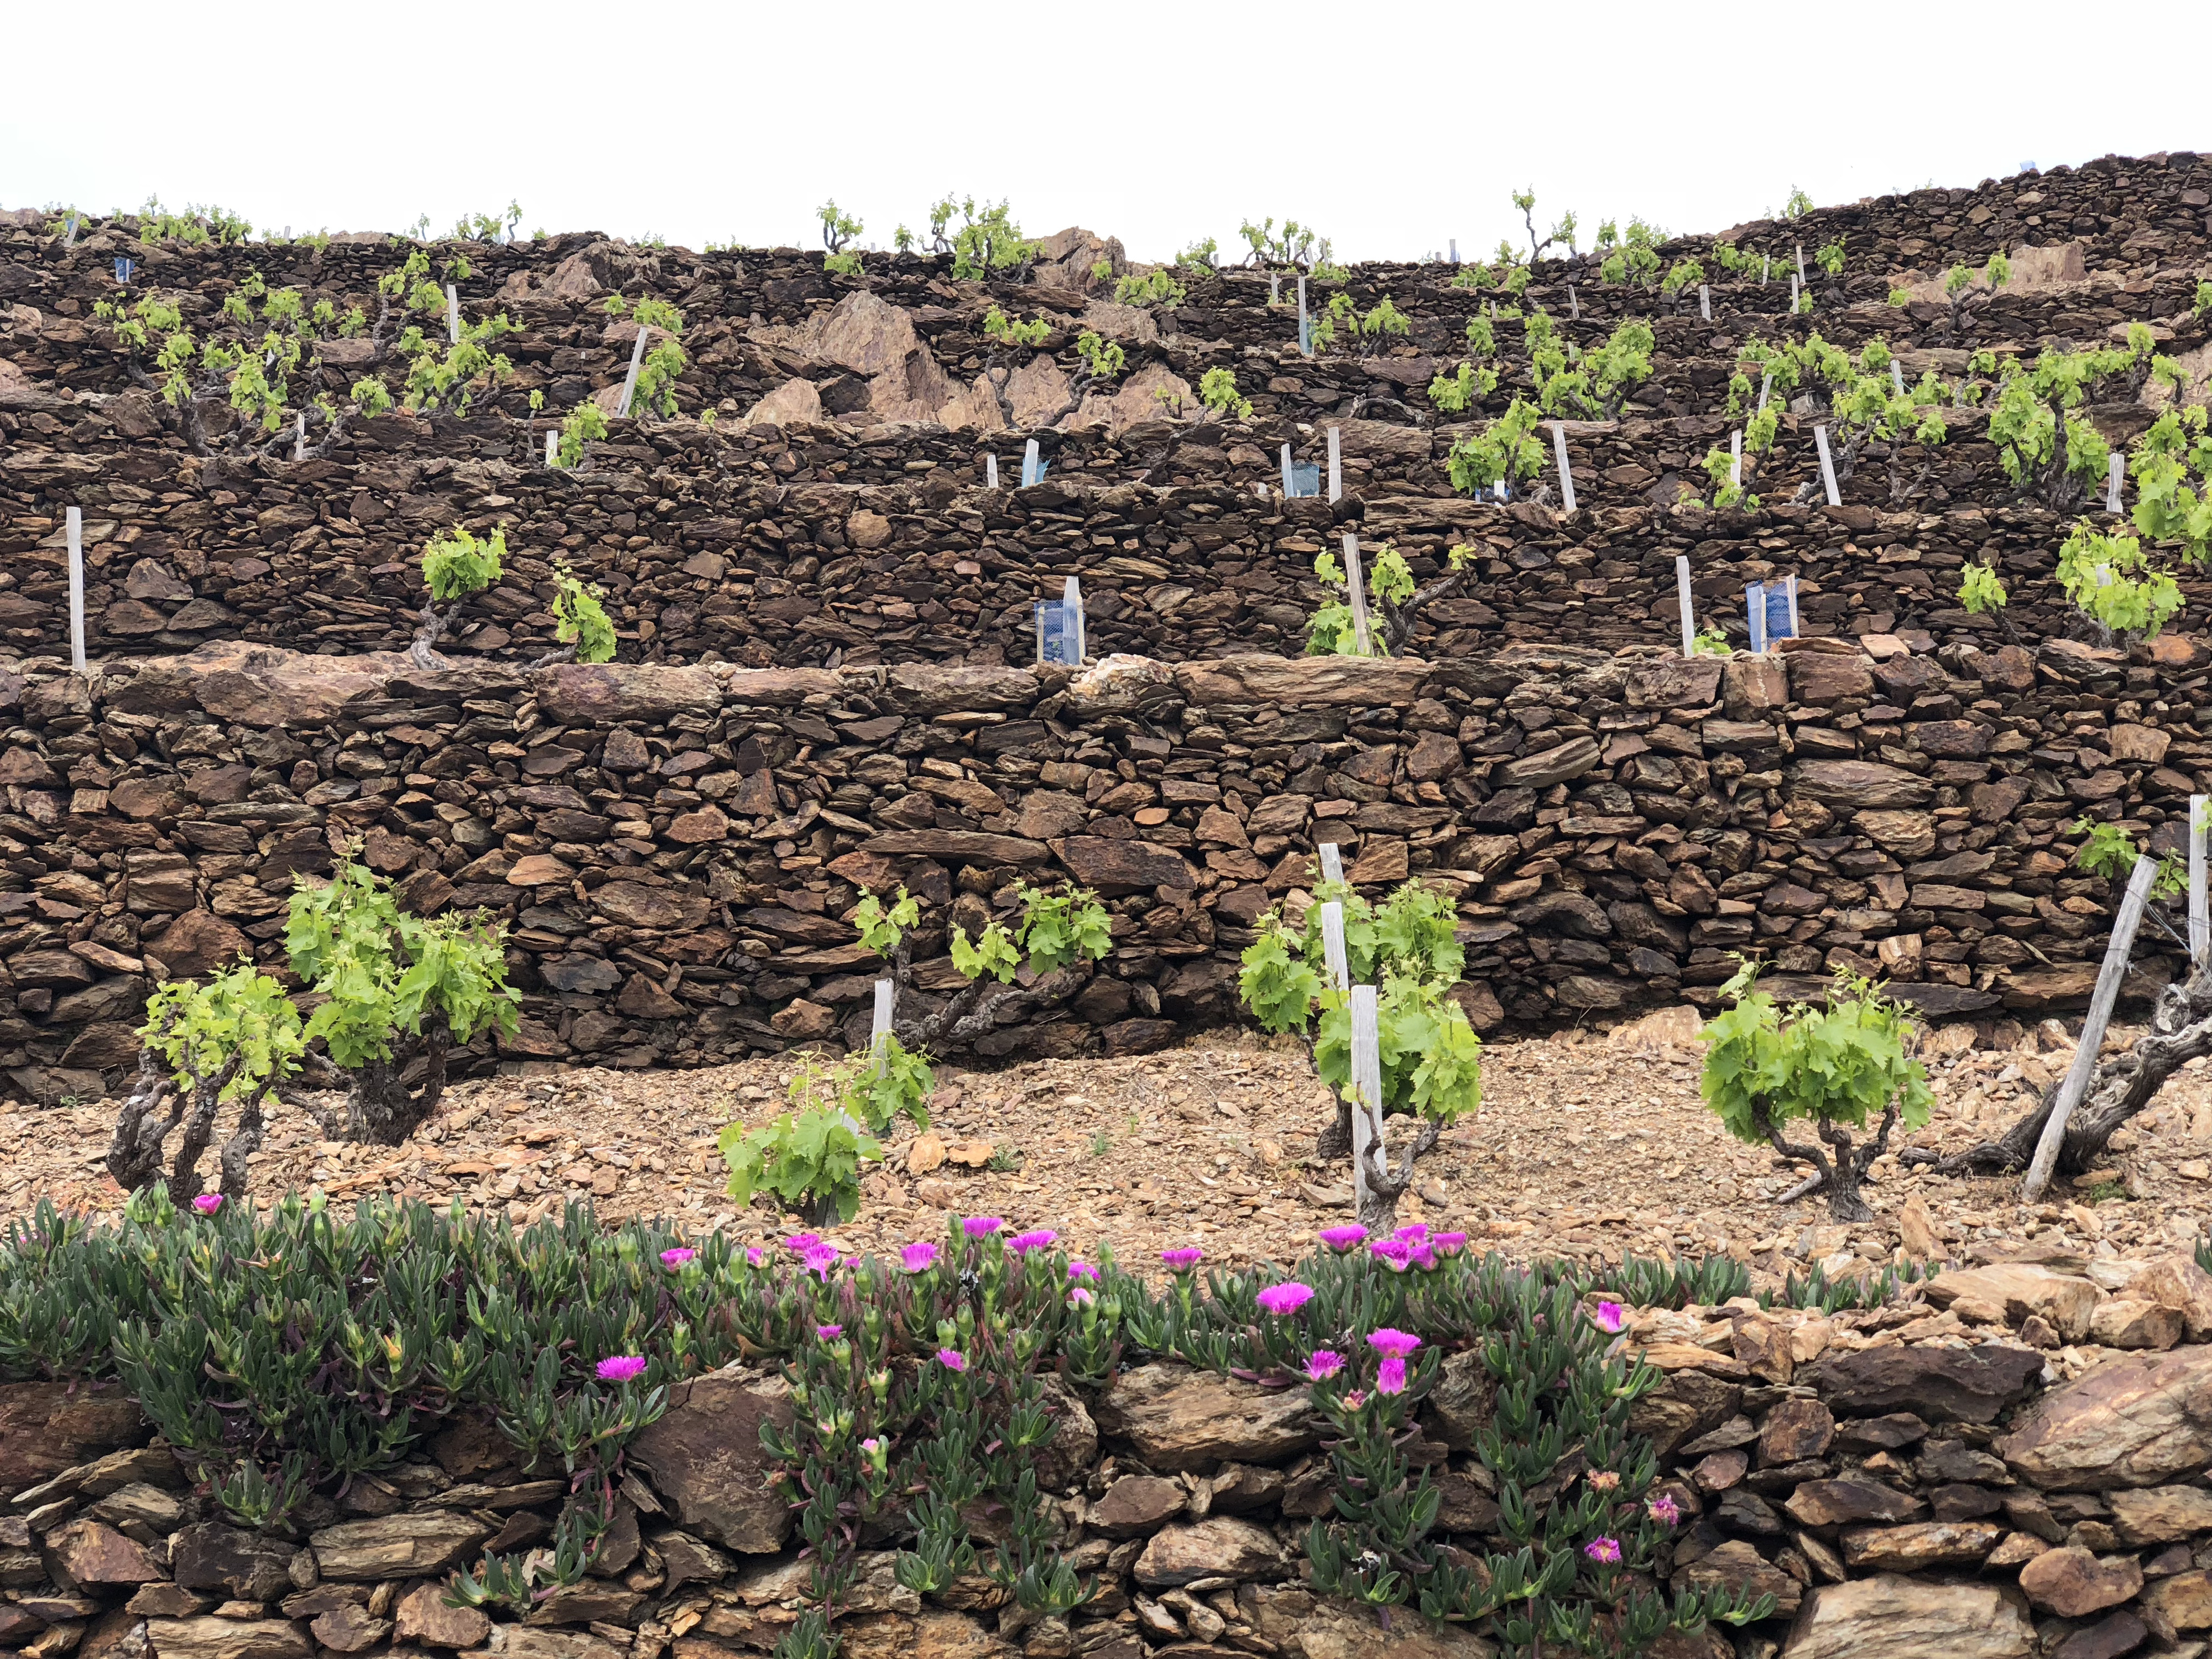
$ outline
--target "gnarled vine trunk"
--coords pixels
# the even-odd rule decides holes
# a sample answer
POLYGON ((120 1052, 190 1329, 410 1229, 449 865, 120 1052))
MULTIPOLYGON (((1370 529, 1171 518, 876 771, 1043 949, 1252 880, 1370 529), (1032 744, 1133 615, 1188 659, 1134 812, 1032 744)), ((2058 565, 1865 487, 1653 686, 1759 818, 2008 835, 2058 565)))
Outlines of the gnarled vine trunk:
MULTIPOLYGON (((203 1078, 197 1069, 187 1066, 188 1088, 164 1071, 150 1045, 141 1051, 139 1077, 120 1110, 105 1161, 109 1174, 125 1192, 137 1193, 162 1181, 173 1204, 187 1205, 204 1191, 198 1166, 212 1138, 222 1094, 235 1075, 242 1056, 234 1054, 214 1076, 203 1078), (182 1133, 166 1176, 161 1167, 167 1136, 181 1128, 182 1133)), ((260 1146, 264 1126, 259 1093, 244 1103, 237 1125, 219 1156, 219 1191, 227 1200, 244 1197, 249 1158, 260 1146)))

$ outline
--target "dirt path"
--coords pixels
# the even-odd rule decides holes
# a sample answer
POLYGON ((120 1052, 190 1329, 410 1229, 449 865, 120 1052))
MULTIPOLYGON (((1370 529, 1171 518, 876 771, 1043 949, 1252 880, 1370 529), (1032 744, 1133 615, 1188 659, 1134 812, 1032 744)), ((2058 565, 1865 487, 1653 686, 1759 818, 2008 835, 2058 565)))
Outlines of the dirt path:
MULTIPOLYGON (((1795 1178, 1764 1152, 1731 1141, 1698 1098, 1695 1050, 1578 1033, 1494 1044, 1486 1054, 1484 1109, 1454 1127, 1422 1162, 1401 1218, 1462 1229, 1513 1254, 1730 1251, 1769 1269, 1826 1258, 1834 1271, 1893 1256, 1899 1205, 1921 1195, 1954 1256, 2004 1255, 2029 1243, 2086 1255, 2130 1254, 2203 1236, 2212 1197, 2212 1079, 2198 1061, 2123 1139, 2108 1170, 2033 1210, 2018 1204, 2016 1181, 1954 1181, 1877 1164, 1874 1224, 1832 1228, 1817 1202, 1771 1203, 1795 1178)), ((1224 1262, 1295 1256, 1322 1226, 1348 1218, 1348 1170, 1310 1162, 1329 1101, 1297 1047, 1244 1034, 1215 1034, 1160 1054, 1111 1061, 1041 1061, 990 1074, 939 1069, 933 1139, 954 1157, 925 1173, 913 1128, 902 1125, 854 1223, 827 1231, 842 1249, 864 1250, 937 1234, 948 1211, 1054 1228, 1085 1250, 1104 1240, 1127 1261, 1191 1243, 1224 1262)), ((606 1218, 659 1213, 769 1241, 793 1228, 760 1202, 740 1215, 726 1195, 714 1137, 732 1115, 757 1125, 778 1110, 792 1062, 781 1058, 692 1073, 586 1070, 469 1082, 454 1090, 442 1116, 407 1147, 387 1149, 325 1143, 299 1114, 282 1110, 252 1172, 258 1194, 312 1186, 340 1200, 381 1191, 506 1207, 520 1218, 587 1195, 606 1218)), ((43 1196, 66 1206, 112 1211, 120 1196, 102 1168, 112 1104, 40 1109, 0 1103, 0 1218, 22 1214, 43 1196)), ((2033 1085, 2064 1068, 2069 1049, 2031 1030, 2014 1049, 1930 1054, 1938 1106, 1922 1142, 1954 1150, 2011 1121, 2033 1085)))

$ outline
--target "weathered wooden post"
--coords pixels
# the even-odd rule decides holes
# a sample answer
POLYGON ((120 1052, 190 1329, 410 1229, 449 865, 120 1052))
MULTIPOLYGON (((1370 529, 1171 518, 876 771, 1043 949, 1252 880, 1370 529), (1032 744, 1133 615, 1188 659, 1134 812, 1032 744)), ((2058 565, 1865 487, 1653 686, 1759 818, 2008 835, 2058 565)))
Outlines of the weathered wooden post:
POLYGON ((1353 615, 1355 639, 1358 654, 1364 658, 1371 654, 1371 638, 1358 538, 1354 533, 1346 532, 1343 537, 1343 548, 1350 605, 1353 615))
POLYGON ((642 358, 646 350, 647 329, 640 324, 634 347, 633 352, 622 392, 617 413, 618 416, 626 417, 630 414, 636 384, 641 372, 642 358))
POLYGON ((70 622, 73 671, 81 675, 88 672, 84 641, 84 578, 82 508, 73 505, 66 507, 65 520, 68 564, 70 622))
POLYGON ((1553 422, 1552 427, 1557 465, 1559 472, 1564 510, 1571 514, 1577 509, 1563 422, 1553 422))
POLYGON ((1827 505, 1836 507, 1842 505, 1835 477, 1826 425, 1815 425, 1814 433, 1827 505))
POLYGON ((1387 1167, 1387 1150, 1384 1145, 1379 1040, 1379 1011, 1376 988, 1367 984, 1351 987, 1352 1156, 1357 1213, 1368 1215, 1371 1201, 1368 1172, 1370 1154, 1378 1166, 1387 1167))
POLYGON ((2191 963, 2201 969, 2212 955, 2212 909, 2208 909, 2208 834, 2212 832, 2212 796, 2199 794, 2191 796, 2188 836, 2189 902, 2189 933, 2191 963))
POLYGON ((1328 428, 1328 500, 1333 505, 1342 496, 1341 431, 1340 427, 1333 425, 1328 428))
POLYGON ((2021 1190, 2023 1202, 2038 1203, 2049 1182, 2062 1149, 2069 1120, 2085 1096, 2095 1071, 2101 1044, 2127 972, 2133 941, 2139 927, 2158 869, 2158 860, 2146 854, 2138 858, 2115 921, 2074 1060, 2056 1096, 2021 1190))
POLYGON ((1678 595, 1683 654, 1686 659, 1695 656, 1695 640, 1689 556, 1680 554, 1676 559, 1678 595))

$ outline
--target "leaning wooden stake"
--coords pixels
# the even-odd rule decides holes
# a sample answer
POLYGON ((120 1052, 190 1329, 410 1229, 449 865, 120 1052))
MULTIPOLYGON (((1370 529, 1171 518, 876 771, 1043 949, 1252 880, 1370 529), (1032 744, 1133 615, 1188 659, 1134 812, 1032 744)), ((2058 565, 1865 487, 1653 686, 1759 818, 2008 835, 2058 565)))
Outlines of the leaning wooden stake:
POLYGON ((1347 532, 1343 538, 1343 549, 1350 605, 1353 615, 1355 638, 1358 654, 1364 658, 1371 654, 1371 635, 1357 535, 1347 532))
POLYGON ((1357 1212, 1366 1225, 1379 1204, 1388 1205, 1395 1194, 1377 1194, 1370 1180, 1370 1158, 1376 1170, 1387 1172, 1387 1149, 1383 1140, 1382 1100, 1379 1045, 1379 1015, 1376 988, 1369 984, 1351 987, 1352 1159, 1357 1212))
POLYGON ((2065 1077, 2029 1168, 2022 1189, 2023 1202, 2037 1203, 2046 1188, 2063 1146, 2069 1119, 2086 1092, 2096 1066, 2105 1033, 2127 972, 2133 942, 2142 919, 2159 861, 2147 855, 2138 858, 2117 917, 2072 1066, 2065 1077))
POLYGON ((2191 964, 2201 970, 2212 953, 2212 909, 2208 909, 2208 835, 2212 830, 2212 796, 2199 794, 2191 796, 2188 837, 2189 904, 2188 921, 2191 964))

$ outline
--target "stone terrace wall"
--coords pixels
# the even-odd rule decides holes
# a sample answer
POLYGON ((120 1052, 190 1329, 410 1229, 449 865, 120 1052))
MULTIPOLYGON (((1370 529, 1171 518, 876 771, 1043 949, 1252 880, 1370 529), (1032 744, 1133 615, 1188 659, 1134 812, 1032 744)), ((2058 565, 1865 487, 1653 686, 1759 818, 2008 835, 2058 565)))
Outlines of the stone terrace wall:
POLYGON ((29 1093, 72 1091, 133 1062, 132 1028, 150 982, 207 970, 243 948, 278 964, 285 896, 354 836, 418 909, 484 905, 507 921, 526 1023, 501 1058, 694 1065, 865 1030, 873 974, 842 918, 861 889, 905 882, 924 900, 918 979, 926 995, 958 984, 942 951, 949 923, 975 930, 1019 879, 1082 881, 1109 896, 1115 948, 1043 1015, 985 1038, 984 1054, 1131 1050, 1234 1017, 1235 959, 1264 908, 1306 883, 1314 845, 1333 840, 1370 891, 1421 874, 1457 893, 1477 1025, 1608 1017, 1655 1000, 1711 1002, 1735 950, 1760 950, 1802 987, 1838 963, 1887 974, 1932 1014, 2033 1013, 2087 999, 2112 894, 2069 868, 2067 825, 2084 811, 2119 819, 2161 850, 2178 845, 2189 793, 2212 788, 2201 686, 2080 645, 1916 655, 1890 640, 1880 661, 1817 641, 1783 658, 1717 659, 1526 646, 1454 663, 1240 658, 1178 665, 1134 662, 1085 676, 1006 668, 498 667, 421 674, 398 659, 327 659, 232 644, 93 678, 0 673, 0 1062, 29 1093))
MULTIPOLYGON (((551 560, 560 557, 606 588, 623 659, 781 665, 1029 659, 1031 603, 1083 578, 1092 651, 1194 659, 1249 649, 1296 655, 1322 591, 1310 567, 1345 529, 1397 545, 1425 580, 1462 542, 1484 551, 1468 586, 1425 619, 1418 648, 1446 658, 1508 641, 1559 639, 1613 647, 1677 637, 1674 556, 1692 556, 1701 619, 1744 635, 1744 583, 1794 570, 1808 633, 1925 632, 1931 643, 1996 643, 2003 624, 1957 609, 1957 570, 1969 558, 1996 561, 2012 591, 2011 624, 2026 635, 2060 636, 2080 622, 2051 574, 2066 522, 2039 508, 1996 506, 1989 445, 1962 441, 1946 453, 1960 495, 1942 511, 1892 513, 1881 468, 1863 467, 1843 508, 1776 507, 1755 514, 1686 512, 1652 505, 1723 431, 1706 419, 1577 428, 1577 514, 1451 497, 1434 460, 1447 436, 1368 421, 1348 423, 1349 496, 1337 504, 1253 494, 1273 470, 1278 427, 1167 426, 1051 434, 1055 473, 1030 490, 981 490, 979 438, 930 428, 745 430, 723 437, 690 424, 624 432, 583 475, 544 469, 519 424, 385 418, 348 437, 331 458, 211 471, 138 418, 128 398, 88 413, 50 447, 22 443, 0 455, 0 656, 67 656, 65 506, 80 505, 87 524, 88 648, 98 658, 173 653, 211 638, 240 638, 331 652, 404 646, 424 599, 418 556, 426 538, 457 523, 507 529, 507 578, 469 611, 457 646, 463 653, 526 661, 551 648, 551 560)), ((2162 662, 2190 668, 2212 586, 2193 573, 2162 662)))
MULTIPOLYGON (((1719 1628, 1662 1641, 1652 1659, 1881 1655, 1884 1659, 2023 1659, 2151 1651, 2198 1659, 2212 1622, 2212 1443, 2203 1429, 2212 1373, 2212 1280, 2182 1255, 2156 1263, 2096 1262, 2113 1296, 2076 1273, 2015 1262, 1942 1274, 1922 1300, 1829 1316, 1749 1304, 1640 1315, 1631 1340, 1665 1377, 1632 1413, 1680 1520, 1654 1565, 1676 1590, 1723 1585, 1777 1598, 1773 1618, 1729 1638, 1719 1628)), ((489 1422, 457 1421, 404 1462, 303 1504, 296 1538, 232 1528, 120 1389, 32 1381, 0 1386, 0 1649, 101 1659, 309 1659, 324 1653, 407 1656, 429 1650, 511 1659, 737 1659, 772 1649, 803 1607, 808 1574, 757 1438, 761 1423, 790 1416, 784 1381, 735 1365, 674 1386, 668 1412, 631 1444, 613 1525, 591 1575, 550 1594, 525 1621, 443 1604, 446 1575, 548 1535, 568 1486, 521 1468, 489 1422)), ((1295 1659, 1483 1659, 1495 1650, 1470 1632, 1316 1597, 1302 1580, 1308 1522, 1331 1511, 1335 1480, 1304 1395, 1158 1362, 1128 1370, 1098 1391, 1044 1385, 1059 1426, 1036 1461, 1039 1488, 1062 1553, 1101 1593, 1068 1618, 1028 1619, 977 1572, 927 1602, 896 1584, 890 1552, 864 1549, 838 1626, 854 1659, 1138 1659, 1259 1653, 1295 1659)), ((1494 1477, 1470 1451, 1492 1416, 1491 1382, 1475 1351, 1449 1354, 1405 1448, 1441 1495, 1432 1536, 1478 1555, 1505 1550, 1494 1477)))

